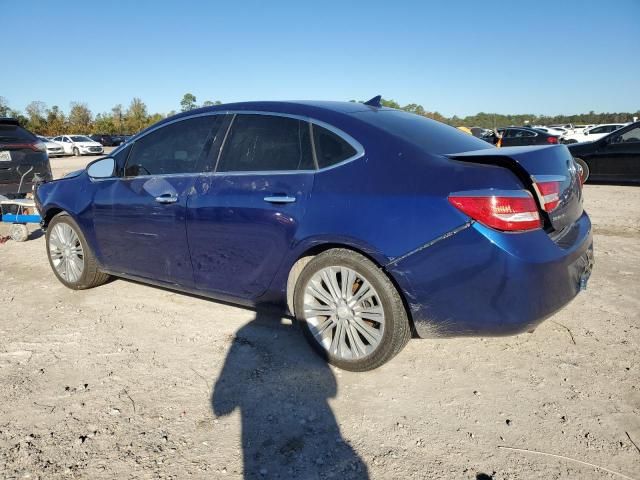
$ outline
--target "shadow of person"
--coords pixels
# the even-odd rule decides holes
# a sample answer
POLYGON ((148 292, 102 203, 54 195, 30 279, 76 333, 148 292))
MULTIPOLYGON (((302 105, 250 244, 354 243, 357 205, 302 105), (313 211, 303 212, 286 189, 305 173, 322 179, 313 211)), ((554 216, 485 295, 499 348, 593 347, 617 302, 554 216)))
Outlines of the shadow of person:
POLYGON ((280 478, 313 479, 325 478, 348 479, 369 479, 366 465, 354 450, 342 437, 339 427, 327 400, 337 394, 336 380, 328 365, 311 350, 297 328, 280 324, 279 317, 258 312, 255 319, 237 331, 221 372, 214 386, 211 402, 215 416, 227 416, 236 409, 240 410, 242 427, 243 470, 245 479, 280 478))

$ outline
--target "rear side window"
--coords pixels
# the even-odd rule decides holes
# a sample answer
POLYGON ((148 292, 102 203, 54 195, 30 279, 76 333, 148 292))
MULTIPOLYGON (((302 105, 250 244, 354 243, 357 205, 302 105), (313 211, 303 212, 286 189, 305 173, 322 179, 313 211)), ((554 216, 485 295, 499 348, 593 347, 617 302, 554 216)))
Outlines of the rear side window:
POLYGON ((14 125, 0 124, 0 143, 6 143, 20 141, 32 141, 36 140, 36 137, 28 131, 21 127, 14 125))
POLYGON ((221 115, 192 118, 177 122, 158 129, 142 137, 134 143, 125 168, 124 176, 196 173, 202 170, 213 138, 222 121, 221 115))
POLYGON ((319 168, 324 168, 341 162, 353 156, 357 153, 354 147, 341 137, 327 129, 314 124, 313 127, 313 133, 314 143, 318 165, 319 168))
POLYGON ((280 171, 303 170, 313 170, 314 166, 310 139, 309 126, 307 122, 292 118, 272 115, 238 114, 234 119, 222 152, 217 168, 217 172, 280 171))

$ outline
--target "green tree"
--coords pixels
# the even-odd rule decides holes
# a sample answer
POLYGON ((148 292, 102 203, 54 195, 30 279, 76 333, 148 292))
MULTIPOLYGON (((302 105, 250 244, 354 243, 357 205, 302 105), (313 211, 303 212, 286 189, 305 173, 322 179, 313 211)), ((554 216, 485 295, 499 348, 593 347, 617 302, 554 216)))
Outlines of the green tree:
POLYGON ((11 109, 9 107, 8 100, 4 97, 0 96, 0 117, 8 117, 11 109))
POLYGON ((147 127, 149 117, 145 103, 139 98, 133 98, 124 116, 124 122, 127 133, 136 133, 147 127))
POLYGON ((92 129, 93 133, 108 134, 113 134, 118 133, 116 124, 113 116, 109 113, 104 113, 100 114, 97 114, 95 120, 94 120, 92 129))
POLYGON ((93 116, 86 103, 75 102, 71 102, 68 121, 71 133, 87 133, 91 131, 93 116))
POLYGON ((113 120, 117 127, 115 133, 122 134, 124 130, 124 123, 123 121, 124 117, 123 108, 122 104, 117 104, 111 109, 113 120))
POLYGON ((66 118, 64 114, 56 104, 49 110, 47 110, 46 135, 51 136, 56 136, 67 132, 66 123, 66 118))
POLYGON ((26 110, 27 116, 29 120, 28 123, 28 129, 33 132, 37 134, 44 134, 46 130, 46 104, 41 101, 32 101, 27 105, 26 110))
POLYGON ((188 111, 197 108, 196 102, 196 98, 193 94, 189 93, 185 93, 180 103, 182 112, 188 111))

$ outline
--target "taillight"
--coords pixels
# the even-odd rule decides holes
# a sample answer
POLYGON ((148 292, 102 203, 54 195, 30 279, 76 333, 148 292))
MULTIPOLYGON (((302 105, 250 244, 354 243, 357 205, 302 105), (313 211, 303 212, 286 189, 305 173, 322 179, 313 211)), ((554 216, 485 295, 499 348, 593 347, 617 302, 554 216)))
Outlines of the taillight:
POLYGON ((39 141, 35 143, 34 143, 32 148, 37 151, 43 152, 47 152, 46 145, 44 142, 39 141))
POLYGON ((46 152, 46 144, 42 142, 38 141, 33 143, 3 143, 3 148, 16 150, 19 149, 23 149, 27 148, 35 151, 46 152))
POLYGON ((558 137, 553 136, 549 136, 548 138, 547 136, 547 143, 552 144, 558 144, 558 137))
POLYGON ((535 185, 540 193, 541 201, 543 207, 546 212, 550 212, 554 210, 558 205, 560 200, 560 195, 561 181, 545 181, 543 182, 536 182, 535 185))
POLYGON ((541 228, 541 223, 536 203, 531 194, 524 190, 494 192, 490 191, 483 192, 458 192, 450 194, 448 198, 450 203, 467 215, 483 224, 496 229, 506 231, 524 231, 541 228))

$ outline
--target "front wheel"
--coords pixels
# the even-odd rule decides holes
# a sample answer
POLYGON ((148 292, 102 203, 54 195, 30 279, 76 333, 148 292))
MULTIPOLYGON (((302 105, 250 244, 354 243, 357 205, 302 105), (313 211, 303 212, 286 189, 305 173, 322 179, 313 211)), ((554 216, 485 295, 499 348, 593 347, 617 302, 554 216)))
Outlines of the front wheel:
POLYGON ((342 369, 353 371, 365 371, 375 369, 388 361, 401 351, 410 338, 410 329, 406 310, 400 296, 392 282, 376 265, 364 256, 346 249, 334 249, 322 253, 315 257, 306 265, 297 281, 294 294, 294 306, 296 318, 301 322, 306 337, 314 349, 330 363, 342 369))
POLYGON ((55 216, 49 224, 46 234, 46 245, 49 262, 58 280, 69 288, 77 290, 96 287, 108 281, 109 275, 99 271, 97 262, 87 243, 81 230, 75 221, 67 213, 62 213, 55 216))
POLYGON ((73 155, 77 157, 78 156, 80 156, 80 152, 78 148, 74 147, 73 150, 73 155))

